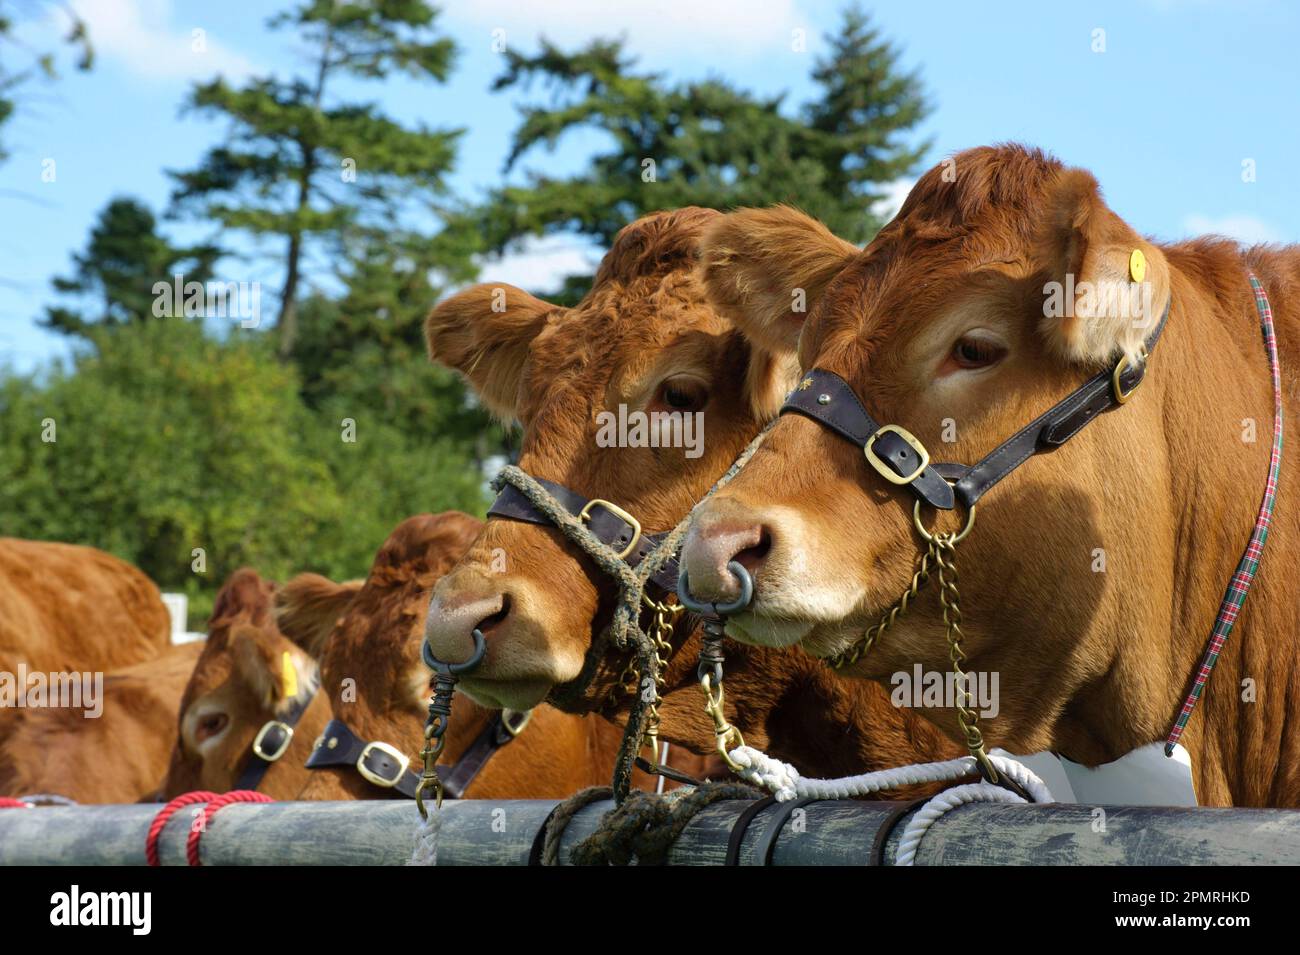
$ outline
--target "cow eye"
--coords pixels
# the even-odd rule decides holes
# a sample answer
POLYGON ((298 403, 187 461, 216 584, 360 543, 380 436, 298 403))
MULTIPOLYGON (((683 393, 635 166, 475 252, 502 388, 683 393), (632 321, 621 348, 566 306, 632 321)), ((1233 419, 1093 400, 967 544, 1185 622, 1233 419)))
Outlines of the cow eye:
POLYGON ((962 337, 954 344, 951 355, 953 362, 960 368, 972 369, 990 366, 1006 355, 1006 348, 990 340, 967 335, 962 337))
POLYGON ((659 403, 674 411, 693 412, 702 409, 708 398, 708 388, 696 377, 680 375, 665 379, 660 388, 659 403))
POLYGON ((230 721, 226 713, 217 712, 208 714, 198 721, 195 732, 196 742, 201 742, 217 735, 225 729, 230 721))

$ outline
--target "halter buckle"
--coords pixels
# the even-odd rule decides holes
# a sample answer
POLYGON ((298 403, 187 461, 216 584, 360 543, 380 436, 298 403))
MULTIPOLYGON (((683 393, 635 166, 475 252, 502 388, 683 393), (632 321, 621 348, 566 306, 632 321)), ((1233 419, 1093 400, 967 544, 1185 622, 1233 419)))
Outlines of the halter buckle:
POLYGON ((919 440, 903 427, 892 424, 881 426, 868 440, 863 449, 866 460, 881 476, 891 483, 902 486, 910 484, 918 478, 929 465, 930 457, 927 450, 919 440), (881 458, 874 452, 874 444, 883 434, 892 432, 896 434, 918 454, 919 462, 916 468, 908 475, 899 475, 881 458))
MULTIPOLYGON (((1145 375, 1139 377, 1137 381, 1129 390, 1125 391, 1121 381, 1122 374, 1132 363, 1128 355, 1124 354, 1117 363, 1112 374, 1112 388, 1116 404, 1126 403, 1145 379, 1145 375)), ((1137 355, 1140 362, 1145 363, 1148 356, 1147 349, 1144 344, 1137 355)))
POLYGON ((361 776, 373 784, 386 788, 393 788, 399 783, 409 767, 410 759, 390 744, 380 741, 372 741, 366 745, 356 763, 356 767, 361 776), (380 775, 366 764, 372 753, 376 751, 385 754, 397 764, 398 769, 395 775, 391 778, 380 775))
POLYGON ((531 720, 533 713, 532 709, 522 711, 507 709, 503 709, 501 713, 501 724, 511 738, 517 738, 525 729, 531 720))
POLYGON ((294 734, 294 728, 285 722, 273 720, 264 724, 258 732, 252 743, 251 747, 254 754, 266 762, 274 762, 280 759, 287 750, 294 734), (280 743, 271 750, 266 749, 265 744, 268 736, 274 731, 278 731, 283 734, 280 743))
POLYGON ((578 515, 579 521, 590 522, 591 518, 590 512, 593 507, 599 505, 629 525, 633 530, 632 538, 624 550, 617 555, 620 560, 626 560, 627 556, 634 550, 642 535, 642 529, 639 521, 625 510, 609 501, 601 499, 592 499, 585 504, 578 515))

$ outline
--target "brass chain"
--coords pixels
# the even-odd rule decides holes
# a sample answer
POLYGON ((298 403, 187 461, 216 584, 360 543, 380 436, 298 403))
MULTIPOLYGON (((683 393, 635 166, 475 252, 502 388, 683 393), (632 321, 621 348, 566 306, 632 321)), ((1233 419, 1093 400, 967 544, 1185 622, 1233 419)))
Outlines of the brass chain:
POLYGON ((870 651, 879 636, 892 627, 898 617, 905 613, 920 589, 929 581, 932 549, 923 554, 918 569, 914 574, 908 587, 899 599, 881 618, 878 623, 869 628, 862 637, 850 647, 826 659, 826 663, 834 669, 839 669, 856 662, 870 651))
POLYGON ((998 773, 989 759, 979 725, 979 714, 972 708, 967 675, 963 668, 967 658, 961 646, 963 635, 961 628, 962 615, 955 563, 955 542, 953 533, 935 534, 929 544, 929 554, 937 567, 940 601, 943 611, 951 665, 957 688, 956 708, 959 726, 968 750, 980 766, 981 774, 991 783, 999 783, 998 773))
MULTIPOLYGON (((666 671, 673 651, 672 640, 676 623, 685 609, 681 604, 662 601, 653 601, 643 595, 644 602, 653 611, 655 619, 650 633, 656 657, 657 671, 653 688, 653 697, 647 706, 646 725, 641 742, 641 749, 649 748, 651 756, 650 763, 657 767, 659 763, 659 728, 661 720, 659 710, 662 700, 662 693, 666 688, 666 671)), ((638 684, 636 692, 646 692, 638 684)), ((627 669, 623 675, 626 683, 627 669)))
POLYGON ((970 754, 976 759, 982 775, 991 783, 997 784, 999 777, 987 754, 979 722, 979 715, 970 705, 969 682, 964 668, 967 658, 961 644, 964 636, 961 629, 962 618, 955 560, 956 546, 973 527, 975 511, 971 507, 966 525, 960 532, 931 533, 925 529, 920 520, 918 503, 914 516, 916 528, 928 545, 906 590, 891 608, 851 646, 824 661, 837 670, 856 662, 869 652, 878 638, 902 616, 936 568, 951 665, 958 692, 956 708, 961 736, 970 754))

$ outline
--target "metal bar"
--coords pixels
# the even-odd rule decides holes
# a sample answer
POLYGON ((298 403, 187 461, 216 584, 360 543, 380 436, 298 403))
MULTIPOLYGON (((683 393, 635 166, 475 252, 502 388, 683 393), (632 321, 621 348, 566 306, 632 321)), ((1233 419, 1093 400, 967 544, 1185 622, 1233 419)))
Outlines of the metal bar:
MULTIPOLYGON (((954 810, 937 821, 921 843, 917 864, 982 865, 1224 865, 1300 864, 1300 812, 1287 810, 1006 805, 977 803, 954 810)), ((400 865, 411 857, 418 819, 412 804, 404 800, 235 804, 221 810, 202 837, 202 855, 206 865, 400 865)), ((145 837, 158 805, 103 805, 0 810, 0 864, 143 865, 145 837)), ((468 801, 446 802, 439 844, 439 865, 524 865, 535 835, 555 803, 551 801, 468 801)), ((887 802, 825 801, 796 811, 784 824, 771 854, 773 865, 862 865, 868 862, 876 831, 893 807, 887 802)), ((670 865, 721 865, 732 826, 746 802, 722 802, 706 808, 693 819, 670 852, 670 865)), ((170 820, 159 843, 163 865, 185 865, 185 844, 197 807, 186 807, 170 820)), ((562 862, 576 843, 590 834, 613 804, 602 801, 575 815, 561 843, 562 862)), ((778 812, 774 805, 758 815, 747 828, 740 863, 754 864, 754 853, 778 812)), ((896 823, 886 844, 885 863, 891 864, 907 818, 896 823)))

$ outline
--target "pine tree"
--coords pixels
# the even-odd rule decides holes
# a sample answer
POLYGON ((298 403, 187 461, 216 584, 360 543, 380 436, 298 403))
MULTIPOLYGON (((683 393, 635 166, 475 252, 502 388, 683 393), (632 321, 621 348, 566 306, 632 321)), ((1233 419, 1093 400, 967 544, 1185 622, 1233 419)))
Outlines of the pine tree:
MULTIPOLYGON (((333 93, 339 79, 382 80, 396 72, 442 83, 448 78, 455 46, 435 29, 436 10, 423 0, 305 0, 298 6, 269 20, 271 28, 291 28, 313 51, 309 73, 287 79, 261 76, 236 89, 220 79, 194 87, 187 107, 197 114, 229 120, 225 143, 209 151, 196 170, 172 173, 178 185, 173 196, 178 210, 217 221, 226 230, 238 230, 284 243, 276 260, 283 270, 284 282, 277 321, 279 355, 285 359, 295 350, 298 299, 315 251, 338 252, 348 231, 385 226, 402 213, 415 216, 435 215, 460 132, 405 125, 383 115, 373 103, 338 100, 333 93)), ((457 249, 454 254, 466 260, 472 249, 457 249)))
MULTIPOLYGON (((928 142, 908 147, 904 137, 925 117, 928 108, 917 75, 899 71, 899 53, 876 32, 861 9, 849 8, 837 34, 827 37, 830 53, 814 62, 812 76, 822 95, 798 109, 784 109, 785 96, 757 97, 717 79, 671 84, 659 73, 639 72, 620 41, 598 40, 571 54, 544 40, 534 56, 508 50, 506 67, 493 89, 528 89, 537 81, 551 94, 543 104, 524 106, 506 164, 507 173, 536 149, 553 147, 566 132, 596 129, 612 139, 611 147, 594 155, 583 170, 564 177, 528 169, 524 184, 495 189, 474 214, 488 249, 501 252, 528 235, 579 234, 607 246, 621 227, 646 212, 692 204, 720 209, 790 203, 819 218, 844 238, 864 244, 882 224, 873 207, 880 197, 879 187, 909 173, 927 149, 928 142)), ((589 283, 588 276, 570 276, 560 294, 569 300, 589 283)))
POLYGON ((155 216, 149 208, 133 198, 121 197, 111 200, 99 214, 83 252, 73 255, 74 271, 69 277, 56 277, 51 283, 57 292, 70 299, 70 303, 49 307, 41 324, 65 334, 86 336, 92 326, 109 327, 153 318, 154 287, 157 282, 170 282, 174 274, 183 272, 186 281, 205 283, 212 278, 212 268, 221 251, 209 244, 190 247, 175 246, 158 233, 155 216))
MULTIPOLYGON (((0 0, 0 127, 4 126, 13 116, 17 108, 20 89, 36 77, 54 80, 57 76, 55 53, 47 51, 34 52, 14 39, 13 30, 15 22, 11 4, 0 0)), ((84 22, 71 8, 65 8, 69 23, 63 42, 75 49, 77 54, 75 68, 81 71, 90 71, 95 56, 84 22)), ((0 163, 8 157, 2 141, 0 141, 0 163)))

